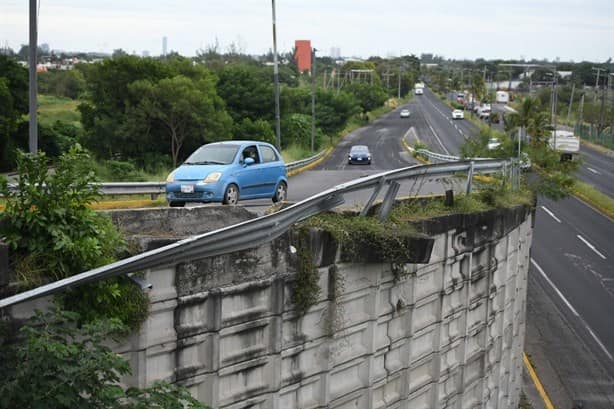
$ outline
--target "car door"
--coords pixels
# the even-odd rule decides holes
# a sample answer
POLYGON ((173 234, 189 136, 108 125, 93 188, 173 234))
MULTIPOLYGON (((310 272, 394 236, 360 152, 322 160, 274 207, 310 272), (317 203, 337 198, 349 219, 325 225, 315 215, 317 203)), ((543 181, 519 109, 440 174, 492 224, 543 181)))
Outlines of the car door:
POLYGON ((262 194, 268 197, 272 197, 275 191, 278 178, 285 172, 285 166, 274 149, 267 145, 262 144, 259 145, 262 162, 262 194))
POLYGON ((240 168, 236 173, 237 182, 239 183, 240 198, 244 199, 257 196, 263 193, 262 170, 262 165, 257 145, 255 144, 244 146, 242 149, 239 161, 240 168), (245 159, 250 158, 254 159, 254 163, 249 165, 245 163, 245 159))

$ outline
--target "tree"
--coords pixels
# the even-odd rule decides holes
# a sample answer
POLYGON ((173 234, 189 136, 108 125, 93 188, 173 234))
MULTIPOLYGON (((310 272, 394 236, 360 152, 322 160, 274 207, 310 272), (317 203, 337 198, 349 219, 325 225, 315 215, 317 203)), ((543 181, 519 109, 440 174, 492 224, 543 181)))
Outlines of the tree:
POLYGON ((388 98, 387 93, 378 85, 357 82, 346 85, 343 89, 353 95, 357 100, 362 108, 363 112, 368 112, 383 105, 388 98))
POLYGON ((470 89, 473 96, 474 101, 482 101, 486 96, 486 88, 483 77, 480 73, 475 72, 472 73, 470 89))
POLYGON ((273 120, 274 110, 274 105, 272 77, 268 70, 259 67, 238 65, 225 68, 219 75, 220 76, 217 86, 217 92, 224 100, 229 113, 235 122, 240 122, 244 117, 253 120, 263 119, 268 120, 273 120))
POLYGON ((259 120, 253 121, 248 118, 244 118, 242 121, 234 126, 233 139, 242 140, 248 139, 253 140, 264 141, 272 144, 276 144, 276 136, 270 123, 264 120, 259 120))
POLYGON ((113 319, 84 325, 78 330, 79 316, 74 313, 55 310, 45 314, 38 312, 29 322, 20 329, 21 339, 16 341, 3 334, 0 339, 0 409, 18 408, 29 409, 45 408, 50 409, 141 409, 145 408, 160 409, 206 409, 205 405, 194 399, 186 389, 163 382, 159 382, 148 388, 123 388, 119 385, 120 377, 131 374, 131 369, 126 359, 111 350, 107 345, 107 339, 122 330, 122 324, 113 319))
MULTIPOLYGON (((19 131, 23 116, 27 114, 29 109, 28 104, 28 73, 26 69, 22 67, 12 58, 4 55, 0 55, 0 170, 7 170, 12 169, 15 163, 15 149, 22 144, 19 131)), ((27 138, 27 134, 23 135, 27 138)))
POLYGON ((316 100, 316 124, 326 135, 333 135, 341 131, 346 125, 349 119, 360 112, 360 106, 356 98, 351 94, 343 91, 338 93, 331 90, 318 89, 316 100))
POLYGON ((181 154, 181 150, 188 139, 192 147, 208 142, 229 138, 232 120, 225 110, 222 99, 216 94, 214 78, 210 77, 195 81, 180 75, 170 78, 163 79, 156 83, 147 80, 137 81, 129 86, 130 91, 135 97, 139 96, 138 102, 128 107, 129 114, 123 133, 131 134, 138 129, 147 131, 161 125, 166 131, 168 138, 174 167, 176 167, 181 154))

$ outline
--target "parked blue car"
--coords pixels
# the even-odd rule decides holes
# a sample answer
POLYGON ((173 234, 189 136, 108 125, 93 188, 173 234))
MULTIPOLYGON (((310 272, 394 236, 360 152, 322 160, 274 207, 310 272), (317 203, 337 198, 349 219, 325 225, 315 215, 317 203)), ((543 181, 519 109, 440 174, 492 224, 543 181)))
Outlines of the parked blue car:
POLYGON ((184 206, 186 202, 221 202, 225 204, 235 204, 240 200, 262 198, 270 198, 275 202, 286 200, 288 183, 285 165, 280 154, 273 145, 258 141, 228 141, 208 144, 202 146, 189 156, 187 160, 179 167, 170 173, 166 182, 166 197, 170 206, 175 207, 184 206))

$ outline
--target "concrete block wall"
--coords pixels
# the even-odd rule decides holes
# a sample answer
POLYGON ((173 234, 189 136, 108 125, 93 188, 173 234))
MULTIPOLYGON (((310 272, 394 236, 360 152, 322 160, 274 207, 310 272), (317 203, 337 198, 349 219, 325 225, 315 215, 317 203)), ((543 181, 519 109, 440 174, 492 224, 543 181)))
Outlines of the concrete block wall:
MULTIPOLYGON (((254 250, 147 272, 147 279, 153 284, 151 316, 136 340, 120 349, 139 368, 131 383, 145 385, 162 378, 184 384, 201 400, 216 408, 472 408, 476 407, 503 408, 517 407, 521 383, 526 301, 526 287, 532 229, 527 212, 525 218, 509 231, 499 231, 492 225, 453 228, 436 234, 429 264, 343 263, 337 258, 333 268, 320 262, 318 270, 320 295, 317 303, 301 316, 296 313, 292 301, 293 264, 288 250, 292 241, 288 236, 254 250)), ((313 248, 315 254, 323 254, 326 249, 313 248)))
POLYGON ((185 261, 174 266, 148 270, 145 279, 154 285, 150 292, 151 314, 139 332, 114 349, 129 359, 135 375, 124 380, 126 384, 143 386, 161 378, 187 386, 195 397, 215 408, 233 409, 246 408, 338 408, 367 409, 378 408, 509 408, 518 406, 522 371, 522 349, 524 344, 527 277, 532 231, 531 216, 527 209, 516 209, 513 214, 463 219, 463 223, 441 222, 429 232, 434 240, 430 261, 426 264, 356 263, 340 262, 339 251, 333 261, 325 261, 330 241, 310 241, 317 266, 320 292, 317 302, 302 316, 296 312, 291 298, 296 266, 291 246, 296 244, 291 233, 256 249, 208 259, 185 261))

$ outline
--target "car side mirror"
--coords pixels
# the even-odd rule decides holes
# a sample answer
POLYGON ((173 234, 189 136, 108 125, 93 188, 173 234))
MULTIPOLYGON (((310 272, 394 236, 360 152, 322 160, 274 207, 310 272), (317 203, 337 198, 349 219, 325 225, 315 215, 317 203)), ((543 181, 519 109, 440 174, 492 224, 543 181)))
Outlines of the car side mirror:
POLYGON ((254 158, 248 157, 244 159, 244 162, 245 166, 249 166, 254 164, 255 162, 254 158))

